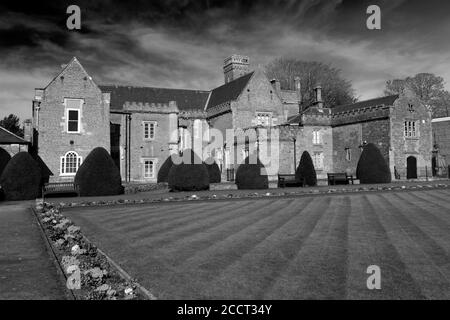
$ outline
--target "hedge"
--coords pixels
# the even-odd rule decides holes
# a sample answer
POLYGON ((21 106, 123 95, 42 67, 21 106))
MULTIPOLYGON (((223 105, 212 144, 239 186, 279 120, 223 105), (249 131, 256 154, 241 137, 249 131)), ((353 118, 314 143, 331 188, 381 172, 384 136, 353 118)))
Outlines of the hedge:
POLYGON ((41 171, 40 168, 36 162, 28 152, 20 152, 13 156, 4 169, 0 179, 0 184, 3 190, 5 200, 25 200, 36 199, 40 194, 41 171))
POLYGON ((97 147, 91 151, 77 171, 75 178, 75 183, 79 185, 81 196, 94 196, 115 195, 123 193, 123 188, 121 182, 121 177, 120 172, 111 156, 105 148, 97 147))
POLYGON ((157 177, 157 182, 160 183, 164 182, 168 182, 168 178, 171 167, 172 169, 173 163, 172 158, 170 155, 164 162, 161 166, 158 172, 157 177))
POLYGON ((244 163, 240 164, 237 170, 235 182, 239 190, 240 189, 268 189, 268 178, 266 174, 260 174, 265 172, 265 168, 259 159, 254 155, 249 155, 244 161, 244 163), (250 163, 250 159, 251 160, 257 163, 250 163))
POLYGON ((190 191, 209 190, 209 176, 207 167, 191 149, 186 149, 183 153, 183 162, 180 164, 173 164, 169 172, 168 180, 169 188, 173 191, 190 191), (191 161, 184 161, 189 159, 191 161))
POLYGON ((217 163, 212 158, 208 158, 205 162, 205 164, 207 168, 209 176, 209 182, 212 183, 220 183, 221 181, 221 172, 219 167, 217 163))
POLYGON ((296 177, 296 180, 301 181, 303 178, 304 180, 305 185, 310 186, 316 186, 317 184, 317 177, 316 173, 312 159, 307 151, 304 151, 302 154, 299 165, 298 166, 295 173, 296 177))
POLYGON ((356 173, 357 179, 359 179, 361 184, 382 183, 387 183, 391 182, 391 173, 388 165, 385 159, 381 153, 377 146, 372 143, 367 143, 364 147, 358 162, 357 167, 356 173))

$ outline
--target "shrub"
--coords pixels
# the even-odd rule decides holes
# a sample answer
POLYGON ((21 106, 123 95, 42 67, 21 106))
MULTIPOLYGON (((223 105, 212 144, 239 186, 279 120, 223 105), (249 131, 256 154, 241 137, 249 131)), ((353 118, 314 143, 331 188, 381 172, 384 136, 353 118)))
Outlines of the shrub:
POLYGON ((304 181, 305 185, 312 186, 316 186, 317 184, 317 177, 313 162, 311 158, 309 153, 305 150, 302 154, 299 165, 298 166, 295 173, 297 181, 299 181, 304 178, 304 181))
POLYGON ((164 182, 168 182, 168 178, 170 170, 173 165, 172 157, 170 155, 164 162, 161 166, 158 172, 157 177, 157 182, 159 183, 164 182))
POLYGON ((235 181, 238 189, 268 189, 268 178, 266 174, 261 174, 261 170, 264 173, 265 167, 255 155, 249 155, 244 161, 244 163, 240 164, 237 170, 236 175, 236 179, 235 181), (255 163, 250 163, 250 159, 255 163))
POLYGON ((387 164, 385 159, 378 148, 372 143, 368 143, 370 144, 365 145, 362 152, 357 165, 356 175, 362 184, 377 183, 387 183, 391 182, 391 175, 389 167, 387 164))
POLYGON ((40 191, 41 172, 38 165, 28 152, 20 152, 13 156, 4 169, 0 180, 0 184, 4 192, 4 196, 5 200, 26 200, 38 198, 40 191))
POLYGON ((123 188, 121 184, 121 179, 120 172, 107 150, 101 147, 97 147, 90 152, 78 170, 75 177, 75 183, 79 185, 81 196, 94 196, 115 195, 123 193, 123 188))
POLYGON ((210 158, 205 161, 206 168, 207 167, 209 178, 209 183, 220 183, 221 181, 221 173, 220 169, 218 165, 213 159, 210 158), (212 164, 207 164, 210 163, 212 164))
POLYGON ((180 164, 173 164, 169 172, 168 180, 169 188, 174 191, 190 191, 209 190, 209 179, 208 170, 205 164, 201 162, 200 158, 190 149, 186 149, 183 153, 183 162, 180 164), (184 161, 188 159, 191 161, 184 161))
POLYGON ((11 158, 10 154, 4 149, 0 147, 0 177, 7 164, 11 158))

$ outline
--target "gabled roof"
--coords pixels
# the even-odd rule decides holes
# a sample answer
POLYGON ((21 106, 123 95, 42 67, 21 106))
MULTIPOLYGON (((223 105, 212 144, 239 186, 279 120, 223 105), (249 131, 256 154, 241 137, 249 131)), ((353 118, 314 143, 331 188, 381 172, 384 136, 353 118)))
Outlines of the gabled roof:
POLYGON ((332 108, 332 113, 338 113, 350 111, 370 107, 374 107, 382 105, 389 106, 393 105, 394 101, 398 99, 399 95, 389 95, 391 96, 387 96, 368 100, 358 102, 351 104, 337 106, 332 108))
POLYGON ((170 101, 176 101, 179 110, 191 110, 193 109, 204 110, 210 92, 206 91, 182 89, 159 88, 153 87, 139 87, 127 86, 105 85, 100 85, 99 87, 102 92, 110 92, 110 106, 111 110, 122 110, 125 102, 160 103, 167 103, 170 101))
POLYGON ((207 109, 221 104, 227 102, 236 100, 244 89, 248 83, 254 72, 252 72, 227 83, 212 90, 210 98, 208 102, 207 109))
POLYGON ((62 75, 66 70, 74 64, 77 64, 89 79, 89 80, 93 81, 91 77, 90 76, 76 57, 73 57, 70 61, 69 63, 62 67, 62 68, 58 74, 50 81, 44 89, 45 89, 51 85, 55 80, 56 79, 62 75))
POLYGON ((0 144, 28 144, 29 142, 18 136, 6 129, 0 126, 0 144))

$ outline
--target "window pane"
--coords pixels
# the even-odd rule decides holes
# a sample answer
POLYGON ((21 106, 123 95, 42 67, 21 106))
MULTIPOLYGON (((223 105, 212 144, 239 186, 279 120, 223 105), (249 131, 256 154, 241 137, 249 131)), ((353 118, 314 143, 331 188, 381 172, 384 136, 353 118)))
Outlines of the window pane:
POLYGON ((78 122, 76 121, 69 121, 68 124, 68 131, 73 132, 79 131, 78 130, 78 122))
POLYGON ((78 121, 78 111, 76 110, 69 110, 68 113, 69 122, 70 120, 74 120, 78 121))

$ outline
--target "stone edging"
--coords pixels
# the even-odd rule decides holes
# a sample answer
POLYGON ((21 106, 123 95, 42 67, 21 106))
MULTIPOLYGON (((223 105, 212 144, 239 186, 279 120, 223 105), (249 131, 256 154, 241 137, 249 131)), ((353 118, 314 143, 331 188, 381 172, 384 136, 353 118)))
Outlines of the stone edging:
POLYGON ((76 226, 60 212, 59 208, 45 203, 41 204, 38 203, 36 208, 30 207, 36 219, 47 247, 57 268, 58 274, 65 288, 66 296, 72 300, 97 299, 102 299, 115 300, 120 299, 129 300, 142 299, 156 300, 156 297, 134 279, 114 261, 82 234, 80 228, 76 226), (70 276, 68 269, 70 267, 76 267, 80 274, 79 278, 80 290, 68 288, 67 284, 70 276))
POLYGON ((398 186, 365 187, 363 186, 356 188, 344 188, 334 189, 332 188, 324 190, 309 188, 311 187, 296 189, 296 191, 276 192, 263 192, 261 193, 255 192, 244 194, 232 194, 232 193, 220 195, 213 194, 204 196, 190 195, 179 197, 164 197, 152 199, 122 199, 103 201, 86 201, 76 202, 76 201, 67 203, 63 202, 58 203, 61 209, 75 207, 95 207, 121 205, 151 204, 158 203, 176 202, 197 201, 214 201, 232 199, 261 198, 276 197, 295 197, 312 195, 331 194, 342 194, 363 192, 386 191, 396 191, 430 189, 445 189, 450 187, 450 183, 439 183, 437 184, 431 184, 404 186, 406 185, 398 186))

